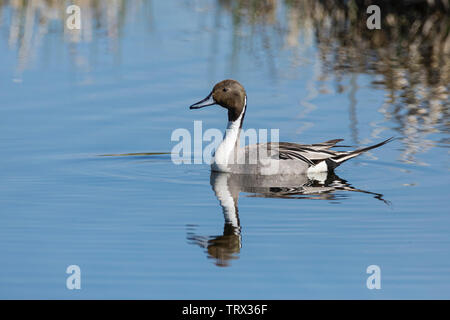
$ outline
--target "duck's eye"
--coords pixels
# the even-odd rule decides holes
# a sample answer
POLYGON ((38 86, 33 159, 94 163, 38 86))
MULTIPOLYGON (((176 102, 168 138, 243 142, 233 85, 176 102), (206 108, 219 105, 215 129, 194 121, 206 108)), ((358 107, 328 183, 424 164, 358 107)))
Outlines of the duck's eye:
POLYGON ((227 88, 223 88, 223 92, 227 92, 229 90, 227 88))

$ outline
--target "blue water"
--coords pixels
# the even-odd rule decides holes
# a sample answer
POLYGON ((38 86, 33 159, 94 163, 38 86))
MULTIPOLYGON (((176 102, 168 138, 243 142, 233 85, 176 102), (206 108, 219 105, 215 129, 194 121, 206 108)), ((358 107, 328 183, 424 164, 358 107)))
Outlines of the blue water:
MULTIPOLYGON (((63 28, 63 18, 49 20, 44 33, 36 18, 28 30, 24 13, 34 9, 38 18, 48 9, 18 8, 6 1, 0 12, 0 217, 0 298, 76 299, 88 298, 193 299, 371 299, 450 298, 450 254, 448 95, 441 98, 433 121, 422 131, 421 122, 401 123, 389 110, 388 89, 375 85, 377 74, 354 72, 328 72, 313 33, 300 26, 295 45, 288 45, 289 9, 280 1, 274 10, 275 22, 261 23, 244 17, 239 24, 226 5, 208 1, 117 2, 110 5, 112 20, 108 21, 106 1, 101 1, 98 25, 92 29, 91 39, 83 37, 76 43, 63 28), (102 156, 112 154, 170 152, 174 145, 170 134, 179 127, 193 132, 194 120, 203 120, 203 128, 225 128, 226 112, 217 106, 191 112, 187 106, 207 96, 215 82, 231 77, 243 83, 249 96, 245 128, 279 128, 281 140, 311 143, 342 137, 348 145, 369 145, 395 135, 399 139, 339 167, 335 173, 355 188, 383 195, 384 202, 367 193, 338 190, 328 199, 301 197, 297 199, 266 198, 242 191, 238 202, 242 247, 222 266, 190 237, 216 237, 224 233, 224 215, 210 183, 209 165, 174 165, 169 154, 154 155, 102 156), (81 270, 81 290, 66 289, 66 267, 77 264, 81 270), (369 290, 366 286, 368 265, 381 267, 381 290, 369 290), (20 37, 14 42, 14 17, 22 15, 20 37)), ((408 107, 402 100, 395 102, 402 108, 408 107)))

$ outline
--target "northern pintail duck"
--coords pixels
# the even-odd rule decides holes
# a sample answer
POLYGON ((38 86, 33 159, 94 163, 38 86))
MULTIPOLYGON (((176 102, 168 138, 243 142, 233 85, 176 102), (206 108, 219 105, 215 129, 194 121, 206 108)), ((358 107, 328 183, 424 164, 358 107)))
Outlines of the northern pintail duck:
POLYGON ((239 147, 239 137, 247 107, 247 97, 245 89, 238 81, 229 79, 217 83, 209 95, 204 99, 190 106, 190 109, 197 109, 213 105, 220 105, 228 110, 228 123, 224 139, 217 148, 211 165, 212 171, 223 172, 266 175, 303 174, 332 171, 342 163, 367 151, 381 146, 393 139, 391 138, 374 145, 351 151, 339 151, 331 150, 339 142, 344 139, 335 139, 320 143, 307 145, 285 142, 274 142, 255 144, 243 147, 239 147), (248 161, 257 153, 256 161, 248 161))

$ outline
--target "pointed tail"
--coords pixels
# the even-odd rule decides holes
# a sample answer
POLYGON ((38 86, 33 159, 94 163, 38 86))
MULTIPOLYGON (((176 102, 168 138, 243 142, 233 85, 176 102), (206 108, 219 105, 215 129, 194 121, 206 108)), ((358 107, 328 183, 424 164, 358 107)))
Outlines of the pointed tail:
POLYGON ((373 149, 377 148, 395 139, 396 138, 392 137, 379 143, 374 145, 363 148, 348 152, 349 153, 344 153, 332 158, 333 161, 338 165, 367 151, 373 149))

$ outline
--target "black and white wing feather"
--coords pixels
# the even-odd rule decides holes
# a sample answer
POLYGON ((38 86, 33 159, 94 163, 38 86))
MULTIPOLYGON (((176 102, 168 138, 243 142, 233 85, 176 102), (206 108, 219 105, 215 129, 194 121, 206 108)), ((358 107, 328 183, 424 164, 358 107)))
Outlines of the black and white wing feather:
POLYGON ((343 141, 343 139, 336 139, 327 141, 322 143, 306 145, 285 142, 275 143, 267 143, 271 156, 278 156, 278 159, 283 160, 297 160, 305 162, 310 166, 314 166, 323 161, 326 161, 329 167, 333 169, 342 163, 367 151, 381 146, 392 140, 394 138, 390 138, 375 145, 351 151, 341 151, 329 150, 334 147, 348 147, 346 146, 336 146, 338 142, 343 141))

